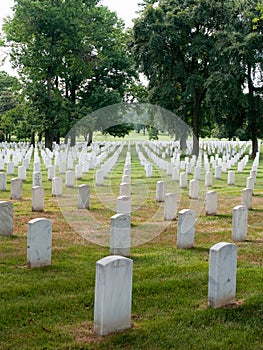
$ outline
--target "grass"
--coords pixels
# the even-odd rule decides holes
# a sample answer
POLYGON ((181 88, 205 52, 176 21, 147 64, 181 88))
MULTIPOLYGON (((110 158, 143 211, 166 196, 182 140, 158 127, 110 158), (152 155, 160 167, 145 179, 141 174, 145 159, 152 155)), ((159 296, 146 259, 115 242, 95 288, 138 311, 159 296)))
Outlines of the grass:
MULTIPOLYGON (((51 194, 51 183, 47 180, 47 172, 42 165, 43 186, 45 190, 45 211, 41 213, 31 212, 31 189, 32 163, 28 173, 28 179, 23 184, 23 200, 14 202, 14 235, 10 237, 0 237, 1 302, 0 307, 0 349, 38 350, 43 349, 88 349, 150 349, 237 349, 252 350, 263 349, 263 295, 262 290, 263 272, 263 225, 263 167, 260 163, 253 201, 253 210, 249 210, 248 231, 248 239, 244 242, 238 242, 238 256, 236 304, 215 310, 207 306, 208 272, 209 248, 220 241, 231 242, 232 208, 240 203, 241 193, 253 161, 249 162, 243 173, 236 173, 236 186, 227 186, 227 174, 222 174, 221 180, 214 180, 212 189, 218 191, 219 199, 217 216, 206 216, 204 212, 204 199, 205 189, 201 188, 201 198, 197 202, 199 214, 196 226, 195 247, 191 249, 176 249, 177 221, 170 222, 162 233, 145 235, 143 245, 132 247, 131 254, 134 264, 133 278, 132 325, 130 329, 101 338, 93 333, 95 262, 109 254, 109 247, 97 245, 84 239, 80 234, 76 233, 61 212, 61 205, 51 194), (37 217, 44 217, 52 219, 53 231, 52 266, 30 269, 26 266, 27 226, 28 221, 37 217)), ((146 178, 135 151, 132 146, 132 189, 136 210, 132 218, 132 226, 137 227, 153 217, 160 205, 155 202, 155 190, 156 182, 161 179, 167 180, 169 190, 177 190, 178 186, 154 166, 152 178, 146 178)), ((109 179, 105 180, 106 193, 93 185, 95 170, 91 170, 75 185, 88 182, 91 186, 91 216, 106 226, 114 212, 115 202, 122 173, 127 147, 125 147, 109 179)), ((189 204, 188 189, 181 191, 179 209, 183 209, 189 204)), ((8 190, 0 193, 1 200, 9 200, 10 179, 15 176, 8 176, 8 190)))

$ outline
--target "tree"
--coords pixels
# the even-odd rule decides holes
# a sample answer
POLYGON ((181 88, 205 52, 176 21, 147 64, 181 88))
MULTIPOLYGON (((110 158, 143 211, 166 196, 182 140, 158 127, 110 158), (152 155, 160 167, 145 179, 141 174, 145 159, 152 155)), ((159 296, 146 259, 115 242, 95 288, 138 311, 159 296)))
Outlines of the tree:
POLYGON ((215 50, 215 54, 218 59, 218 63, 215 72, 211 75, 207 81, 207 100, 212 110, 213 109, 216 120, 220 128, 224 127, 225 137, 242 136, 243 138, 252 140, 252 157, 254 158, 258 150, 258 137, 262 136, 263 125, 262 118, 263 109, 261 96, 263 91, 260 85, 261 78, 259 73, 262 68, 263 59, 262 50, 263 40, 261 22, 256 27, 252 21, 258 14, 257 1, 250 0, 245 2, 241 1, 230 3, 222 3, 222 10, 224 14, 224 19, 222 27, 218 30, 215 50))
POLYGON ((8 142, 13 131, 14 134, 14 123, 12 119, 8 114, 12 109, 16 107, 18 103, 17 94, 16 90, 19 89, 19 84, 17 78, 13 77, 2 71, 0 74, 0 129, 5 135, 6 142, 7 140, 8 142))
MULTIPOLYGON (((252 20, 258 11, 256 7, 257 2, 253 0, 247 1, 210 1, 206 0, 194 1, 190 0, 178 1, 163 0, 157 1, 145 0, 142 14, 135 22, 132 47, 139 68, 149 80, 149 98, 151 102, 157 103, 178 115, 193 128, 194 137, 193 142, 193 153, 198 154, 200 130, 203 136, 217 124, 220 128, 224 125, 226 137, 233 137, 238 128, 246 127, 248 137, 252 140, 253 148, 253 156, 255 156, 258 144, 257 139, 262 129, 260 116, 262 112, 261 104, 258 95, 261 89, 255 83, 255 76, 262 64, 262 28, 253 26, 252 20)), ((166 120, 172 133, 176 128, 172 120, 166 120)))
MULTIPOLYGON (((138 68, 144 73, 149 81, 149 100, 172 111, 187 123, 192 125, 194 135, 193 142, 193 154, 199 154, 199 129, 206 89, 205 83, 213 67, 214 34, 220 20, 220 3, 205 0, 199 1, 174 1, 162 0, 160 1, 144 1, 144 8, 140 17, 135 22, 133 38, 133 50, 137 63, 138 68)), ((173 124, 173 120, 169 120, 169 127, 172 133, 177 126, 173 124)), ((184 140, 186 135, 181 135, 184 140)))
POLYGON ((75 143, 74 125, 78 119, 82 117, 84 112, 95 110, 94 102, 104 105, 110 102, 116 103, 117 97, 120 102, 124 94, 125 86, 133 74, 131 60, 127 53, 122 21, 118 20, 115 14, 103 6, 98 5, 99 1, 64 0, 47 0, 41 1, 17 0, 14 9, 14 17, 5 24, 4 28, 8 41, 12 48, 12 61, 19 71, 27 97, 38 111, 39 130, 45 134, 45 146, 51 148, 53 140, 61 134, 70 132, 71 146, 75 143))

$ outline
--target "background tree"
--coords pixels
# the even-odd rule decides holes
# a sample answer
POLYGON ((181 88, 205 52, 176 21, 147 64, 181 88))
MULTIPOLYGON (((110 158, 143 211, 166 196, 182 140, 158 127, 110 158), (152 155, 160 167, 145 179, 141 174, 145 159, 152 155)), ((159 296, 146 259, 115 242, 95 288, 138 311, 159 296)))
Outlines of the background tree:
MULTIPOLYGON (((115 14, 103 6, 98 5, 99 1, 88 1, 76 0, 72 1, 52 0, 37 1, 17 0, 15 5, 13 18, 7 21, 4 27, 8 41, 12 48, 12 59, 14 66, 18 68, 27 96, 38 112, 39 132, 45 133, 45 146, 51 148, 53 140, 63 136, 70 131, 71 146, 75 143, 75 131, 72 127, 85 111, 91 111, 108 103, 121 102, 125 92, 125 87, 129 82, 134 74, 132 67, 132 60, 126 49, 126 40, 123 23, 119 21, 115 14)), ((96 121, 90 124, 96 126, 96 121)))
MULTIPOLYGON (((252 140, 254 157, 257 151, 258 139, 261 132, 262 111, 260 94, 261 90, 255 78, 262 65, 262 31, 259 24, 256 29, 252 22, 258 11, 256 8, 257 2, 253 0, 245 1, 213 1, 204 0, 196 1, 188 0, 172 2, 168 0, 152 1, 144 0, 141 15, 135 22, 132 46, 138 68, 145 74, 149 81, 149 101, 160 105, 175 113, 193 128, 194 137, 193 142, 193 153, 198 155, 199 141, 199 135, 205 136, 211 134, 213 128, 225 129, 224 136, 231 137, 237 136, 236 129, 245 128, 247 137, 252 140)), ((171 132, 176 133, 176 123, 169 119, 164 121, 171 132)))

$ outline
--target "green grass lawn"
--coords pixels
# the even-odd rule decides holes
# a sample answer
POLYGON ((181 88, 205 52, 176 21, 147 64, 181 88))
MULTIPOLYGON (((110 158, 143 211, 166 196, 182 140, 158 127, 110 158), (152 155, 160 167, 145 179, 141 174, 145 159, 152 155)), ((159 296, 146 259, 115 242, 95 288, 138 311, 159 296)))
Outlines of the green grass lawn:
MULTIPOLYGON (((56 199, 51 196, 51 182, 47 180, 47 170, 42 166, 43 185, 45 192, 45 211, 41 213, 31 212, 31 191, 32 163, 27 175, 27 181, 23 183, 23 200, 14 202, 14 235, 10 237, 0 237, 0 265, 1 277, 0 292, 1 296, 0 311, 0 350, 59 349, 148 349, 217 349, 246 350, 263 349, 263 167, 260 163, 253 201, 253 209, 249 211, 248 228, 248 239, 244 242, 238 242, 238 255, 236 304, 224 308, 214 309, 207 306, 209 248, 220 241, 231 242, 232 208, 240 204, 241 192, 245 185, 252 162, 251 159, 243 173, 236 173, 236 186, 227 186, 227 174, 223 174, 220 180, 213 179, 213 190, 218 191, 219 199, 217 215, 207 217, 204 212, 204 188, 199 203, 199 216, 196 224, 195 247, 191 249, 176 249, 177 221, 171 222, 165 230, 140 246, 131 247, 131 259, 133 260, 132 327, 122 332, 100 337, 94 334, 93 326, 95 273, 95 262, 109 254, 109 247, 97 245, 84 239, 81 235, 74 231, 62 213, 56 199), (28 221, 38 217, 45 217, 52 220, 53 231, 52 266, 31 269, 26 266, 27 228, 28 221)), ((132 188, 136 204, 136 211, 132 215, 131 221, 133 226, 140 225, 147 219, 152 218, 158 207, 154 199, 156 182, 161 179, 167 180, 169 189, 175 189, 176 185, 163 173, 154 166, 152 178, 147 178, 132 146, 132 188)), ((91 213, 93 218, 107 225, 114 212, 113 208, 114 204, 110 198, 107 207, 103 198, 102 188, 96 188, 93 184, 95 170, 90 170, 78 184, 87 183, 91 185, 91 213)), ((110 190, 117 197, 127 149, 126 145, 109 179, 105 179, 105 188, 110 190)), ((188 190, 182 190, 180 196, 180 210, 189 204, 188 190)), ((0 200, 9 200, 10 180, 17 175, 8 177, 8 190, 0 193, 0 200)))

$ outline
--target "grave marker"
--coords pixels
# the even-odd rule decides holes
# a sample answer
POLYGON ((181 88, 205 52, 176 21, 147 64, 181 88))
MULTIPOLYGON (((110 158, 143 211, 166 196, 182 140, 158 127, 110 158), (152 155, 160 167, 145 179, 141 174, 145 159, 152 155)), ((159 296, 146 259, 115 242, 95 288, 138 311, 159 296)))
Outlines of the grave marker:
POLYGON ((0 236, 6 236, 13 235, 13 203, 11 202, 4 201, 0 201, 0 236))
POLYGON ((78 186, 78 209, 89 209, 90 207, 90 186, 86 184, 83 184, 78 186))
POLYGON ((94 329, 95 333, 102 336, 107 334, 125 329, 130 328, 131 324, 131 312, 132 290, 132 275, 133 263, 131 259, 114 255, 116 256, 109 256, 97 261, 96 266, 95 294, 94 309, 94 329))
POLYGON ((224 242, 221 242, 216 244, 210 248, 209 261, 209 271, 208 294, 208 304, 215 308, 221 307, 234 302, 235 301, 236 285, 236 277, 237 255, 237 247, 236 245, 224 242))
POLYGON ((110 253, 115 255, 130 256, 130 233, 131 229, 130 220, 130 216, 126 214, 116 214, 111 217, 110 222, 110 253))
POLYGON ((38 267, 47 266, 51 264, 52 242, 52 223, 49 219, 41 218, 36 218, 28 222, 27 248, 27 263, 29 267, 38 267))
POLYGON ((245 206, 240 205, 234 207, 232 213, 232 237, 233 241, 245 241, 247 237, 247 233, 248 215, 248 208, 245 206))
POLYGON ((180 248, 192 248, 194 245, 195 223, 196 215, 194 210, 188 209, 184 209, 178 212, 178 219, 177 240, 177 247, 180 248))

